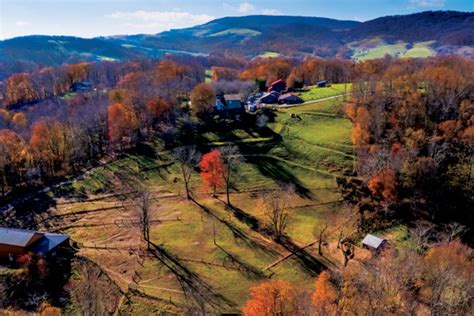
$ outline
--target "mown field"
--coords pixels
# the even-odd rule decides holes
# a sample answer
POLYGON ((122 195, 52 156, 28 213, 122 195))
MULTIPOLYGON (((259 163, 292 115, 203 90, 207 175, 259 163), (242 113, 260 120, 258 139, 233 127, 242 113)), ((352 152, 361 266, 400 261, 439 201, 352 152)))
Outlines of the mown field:
POLYGON ((357 61, 362 61, 379 58, 382 58, 386 55, 390 55, 394 57, 409 58, 420 58, 429 57, 435 55, 435 52, 431 46, 435 42, 431 41, 423 42, 419 42, 415 43, 411 46, 404 42, 400 41, 393 44, 380 43, 372 47, 354 47, 354 53, 352 58, 357 61))
POLYGON ((333 84, 327 87, 319 88, 316 86, 312 86, 300 93, 300 97, 306 102, 316 100, 327 98, 348 93, 351 91, 352 85, 351 83, 333 84))
POLYGON ((250 288, 263 280, 271 278, 297 282, 302 289, 312 290, 315 277, 322 268, 341 264, 342 257, 330 241, 323 257, 319 256, 314 245, 314 226, 326 223, 330 224, 329 240, 335 240, 337 228, 345 223, 341 215, 346 209, 336 186, 335 177, 346 171, 351 172, 353 165, 353 151, 350 141, 351 122, 340 113, 342 98, 292 108, 275 110, 274 119, 264 137, 256 131, 236 130, 223 134, 205 134, 203 143, 211 149, 231 143, 239 147, 244 159, 237 172, 236 182, 231 194, 232 208, 226 206, 223 191, 215 198, 202 186, 199 174, 195 172, 191 178, 195 201, 188 201, 185 197, 178 166, 171 154, 158 143, 151 144, 147 152, 129 154, 118 160, 95 169, 90 175, 55 193, 56 205, 42 221, 45 228, 58 230, 69 234, 78 247, 78 254, 96 262, 129 297, 121 301, 121 312, 148 314, 158 311, 178 312, 184 307, 204 302, 208 310, 223 312, 239 312, 248 297, 250 288), (269 218, 262 208, 262 197, 270 192, 282 193, 283 183, 293 185, 296 193, 288 199, 290 220, 284 240, 277 242, 268 233, 269 218), (151 229, 152 250, 146 252, 139 232, 137 208, 133 199, 133 187, 121 187, 123 179, 139 181, 145 184, 152 194, 151 229), (296 255, 288 256, 298 248, 305 248, 296 255))

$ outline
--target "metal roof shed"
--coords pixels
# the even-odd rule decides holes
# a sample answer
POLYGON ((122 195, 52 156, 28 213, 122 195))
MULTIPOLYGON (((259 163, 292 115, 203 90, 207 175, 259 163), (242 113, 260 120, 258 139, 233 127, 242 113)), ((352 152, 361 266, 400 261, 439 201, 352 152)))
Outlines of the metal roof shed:
POLYGON ((363 246, 369 249, 375 250, 377 251, 381 249, 385 243, 387 241, 384 239, 371 234, 367 234, 363 240, 362 242, 363 246))

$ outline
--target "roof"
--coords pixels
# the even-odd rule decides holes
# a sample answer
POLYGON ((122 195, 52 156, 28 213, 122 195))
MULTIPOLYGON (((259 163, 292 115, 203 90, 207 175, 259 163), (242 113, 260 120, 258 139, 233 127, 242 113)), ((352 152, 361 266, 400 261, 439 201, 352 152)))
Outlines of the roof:
POLYGON ((289 93, 287 93, 282 95, 278 98, 280 99, 284 99, 292 97, 293 98, 295 98, 302 99, 296 95, 289 93))
POLYGON ((318 81, 317 84, 323 84, 328 82, 325 80, 321 80, 323 81, 318 81))
POLYGON ((271 87, 272 86, 279 83, 284 83, 286 85, 285 81, 281 80, 283 79, 278 79, 280 80, 277 80, 271 83, 271 87))
POLYGON ((228 101, 236 100, 241 101, 241 99, 242 99, 240 94, 225 94, 224 97, 225 100, 228 101))
POLYGON ((40 253, 45 254, 49 252, 65 242, 69 239, 69 237, 65 235, 48 233, 45 233, 43 238, 30 249, 36 253, 40 253))
POLYGON ((15 246, 23 247, 27 246, 31 239, 41 233, 36 232, 27 230, 10 228, 0 228, 0 244, 15 246))
POLYGON ((385 240, 379 237, 369 234, 367 234, 364 239, 363 238, 362 244, 377 249, 382 245, 385 240))

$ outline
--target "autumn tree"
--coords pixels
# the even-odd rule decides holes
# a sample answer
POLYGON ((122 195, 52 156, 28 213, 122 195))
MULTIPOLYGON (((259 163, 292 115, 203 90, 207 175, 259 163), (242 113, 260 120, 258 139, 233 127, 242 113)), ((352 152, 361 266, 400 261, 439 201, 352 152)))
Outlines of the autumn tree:
POLYGON ((70 154, 70 140, 67 128, 61 123, 54 120, 50 120, 48 121, 40 121, 35 123, 32 128, 32 134, 29 142, 33 155, 34 159, 41 169, 44 169, 49 176, 56 176, 61 171, 67 171, 70 154))
POLYGON ((215 98, 216 100, 215 92, 212 87, 205 83, 203 83, 198 85, 191 91, 190 96, 191 109, 196 116, 201 117, 209 113, 215 105, 215 98))
POLYGON ((222 175, 225 171, 224 164, 220 150, 214 150, 204 155, 203 155, 199 165, 201 172, 200 174, 203 181, 207 187, 211 188, 214 196, 215 196, 218 188, 223 187, 225 183, 222 175))
POLYGON ((330 277, 330 272, 326 271, 322 271, 317 278, 315 284, 315 289, 312 295, 312 300, 313 306, 317 315, 335 315, 337 311, 337 303, 338 295, 337 291, 331 282, 330 277))
POLYGON ((129 146, 133 144, 138 134, 138 121, 136 115, 134 111, 130 106, 120 103, 112 103, 108 108, 108 132, 109 138, 112 143, 119 143, 122 149, 124 144, 129 146))
POLYGON ((252 288, 250 292, 250 297, 247 301, 243 309, 244 316, 270 316, 279 315, 284 316, 297 315, 298 309, 295 289, 292 285, 284 281, 278 280, 274 280, 270 281, 266 281, 252 288))
MULTIPOLYGON (((194 169, 197 165, 200 160, 201 155, 194 146, 185 146, 177 148, 173 151, 174 155, 179 163, 181 171, 182 178, 185 188, 186 195, 188 200, 192 199, 191 198, 191 190, 190 185, 191 179, 194 169)), ((216 172, 215 167, 210 165, 216 161, 210 161, 216 158, 213 158, 202 163, 201 168, 202 172, 208 172, 208 174, 203 177, 207 181, 212 182, 213 175, 212 174, 216 172)), ((217 183, 212 183, 210 186, 214 188, 214 195, 216 188, 217 183)), ((203 173, 200 174, 203 176, 203 173)))
POLYGON ((0 130, 0 179, 2 196, 4 196, 6 192, 6 186, 10 184, 13 188, 21 179, 23 174, 26 170, 31 158, 29 149, 23 138, 21 136, 10 130, 0 130))

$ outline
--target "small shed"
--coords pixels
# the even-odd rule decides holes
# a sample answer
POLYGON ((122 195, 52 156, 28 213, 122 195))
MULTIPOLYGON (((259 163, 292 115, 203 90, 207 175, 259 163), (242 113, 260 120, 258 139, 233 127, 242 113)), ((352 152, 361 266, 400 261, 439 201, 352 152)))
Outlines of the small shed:
POLYGON ((286 89, 286 82, 284 80, 280 79, 276 81, 272 83, 271 82, 270 88, 268 90, 269 92, 273 91, 280 92, 286 89))
POLYGON ((317 86, 320 88, 327 87, 327 82, 326 80, 322 80, 322 81, 317 82, 317 86))
POLYGON ((377 236, 371 234, 367 234, 364 238, 362 242, 363 247, 374 252, 379 252, 387 242, 386 240, 377 236))
POLYGON ((286 93, 288 94, 284 94, 279 97, 278 102, 280 104, 300 104, 305 102, 298 96, 290 93, 286 93))

